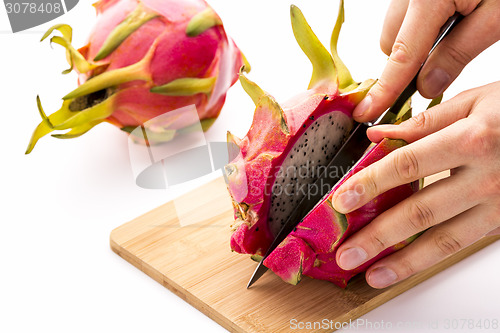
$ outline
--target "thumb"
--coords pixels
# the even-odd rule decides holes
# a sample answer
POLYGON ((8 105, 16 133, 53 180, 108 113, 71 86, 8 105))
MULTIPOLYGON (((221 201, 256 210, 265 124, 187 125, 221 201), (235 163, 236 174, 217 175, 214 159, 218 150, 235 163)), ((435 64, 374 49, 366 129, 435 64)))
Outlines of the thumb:
POLYGON ((498 25, 498 19, 500 16, 500 6, 494 1, 489 2, 485 2, 463 20, 437 47, 426 62, 422 69, 417 82, 418 89, 423 96, 427 98, 433 98, 442 94, 455 79, 469 62, 484 50, 500 39, 500 25, 498 25))

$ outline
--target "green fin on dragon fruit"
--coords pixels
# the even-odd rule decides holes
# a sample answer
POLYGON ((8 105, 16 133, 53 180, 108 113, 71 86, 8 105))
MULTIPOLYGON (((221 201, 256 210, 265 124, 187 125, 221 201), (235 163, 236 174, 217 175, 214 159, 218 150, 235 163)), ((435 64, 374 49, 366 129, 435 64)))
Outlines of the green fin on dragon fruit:
POLYGON ((62 139, 73 138, 83 135, 100 123, 107 122, 130 134, 133 129, 162 116, 162 124, 148 130, 155 143, 169 141, 193 128, 193 120, 175 116, 169 117, 169 112, 195 104, 203 130, 207 130, 218 116, 225 101, 226 93, 238 78, 239 69, 243 66, 248 72, 250 66, 235 44, 226 34, 220 18, 204 0, 195 0, 190 2, 142 0, 102 0, 94 4, 97 11, 97 20, 90 35, 88 44, 77 50, 72 46, 72 28, 65 24, 54 25, 42 36, 42 42, 50 37, 50 42, 60 45, 66 49, 66 57, 70 67, 62 72, 67 74, 75 70, 79 79, 79 86, 64 96, 61 108, 46 117, 39 96, 36 103, 43 120, 35 129, 26 152, 30 153, 40 138, 55 131, 67 131, 51 135, 62 139))

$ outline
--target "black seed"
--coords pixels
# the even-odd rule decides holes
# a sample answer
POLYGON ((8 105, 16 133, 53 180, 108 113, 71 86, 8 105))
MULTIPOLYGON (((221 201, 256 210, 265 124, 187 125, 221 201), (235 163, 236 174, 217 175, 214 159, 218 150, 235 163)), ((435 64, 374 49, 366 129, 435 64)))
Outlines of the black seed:
POLYGON ((259 227, 256 227, 255 231, 258 232, 259 231, 259 227))
POLYGON ((310 120, 314 120, 314 116, 310 116, 309 118, 310 120))

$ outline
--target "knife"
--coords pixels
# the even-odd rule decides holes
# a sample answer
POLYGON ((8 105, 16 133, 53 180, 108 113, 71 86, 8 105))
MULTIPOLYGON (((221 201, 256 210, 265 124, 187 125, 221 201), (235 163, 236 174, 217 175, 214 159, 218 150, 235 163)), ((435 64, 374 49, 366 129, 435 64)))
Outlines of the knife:
MULTIPOLYGON (((247 286, 247 290, 269 269, 262 264, 269 255, 294 229, 300 222, 321 200, 335 185, 342 177, 338 175, 334 177, 327 171, 333 168, 338 168, 335 170, 347 170, 357 161, 361 158, 368 147, 371 143, 366 134, 367 129, 373 125, 386 124, 390 124, 395 122, 399 111, 408 100, 417 90, 417 79, 420 69, 413 79, 398 97, 392 106, 373 123, 359 123, 351 133, 345 142, 313 184, 312 186, 316 188, 323 188, 326 183, 330 189, 325 194, 321 191, 315 191, 315 194, 310 193, 302 198, 274 239, 266 253, 257 266, 247 286)), ((426 60, 444 38, 463 18, 462 14, 457 13, 449 18, 442 28, 429 53, 426 60)))

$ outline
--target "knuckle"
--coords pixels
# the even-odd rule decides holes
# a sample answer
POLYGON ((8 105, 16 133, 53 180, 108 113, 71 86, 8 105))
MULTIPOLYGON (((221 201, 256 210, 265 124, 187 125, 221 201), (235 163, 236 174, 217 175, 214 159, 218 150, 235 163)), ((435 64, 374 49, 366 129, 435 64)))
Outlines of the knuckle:
POLYGON ((446 53, 449 59, 453 62, 457 64, 461 67, 465 67, 473 58, 473 57, 470 53, 466 51, 466 48, 461 47, 458 45, 449 45, 446 49, 446 53))
POLYGON ((466 138, 464 145, 466 152, 472 155, 477 158, 488 157, 492 156, 498 149, 499 144, 498 142, 497 135, 494 131, 489 125, 476 122, 473 128, 472 128, 467 131, 466 138))
POLYGON ((373 246, 374 253, 378 253, 382 251, 388 247, 387 242, 379 231, 375 230, 376 231, 371 231, 368 235, 368 239, 369 243, 373 246))
POLYGON ((398 269, 401 271, 401 274, 397 274, 400 275, 402 277, 408 277, 413 275, 418 272, 416 270, 416 269, 412 261, 406 258, 401 258, 400 261, 398 269))
POLYGON ((457 252, 463 248, 462 244, 454 235, 449 232, 442 230, 434 232, 433 237, 434 242, 438 250, 443 257, 446 257, 457 252))
POLYGON ((456 10, 464 15, 467 15, 474 11, 475 9, 481 1, 479 0, 454 0, 456 8, 456 10))
POLYGON ((379 192, 379 188, 376 181, 377 177, 376 174, 377 170, 371 170, 367 172, 366 171, 366 175, 363 179, 362 184, 363 184, 361 189, 357 188, 356 190, 359 194, 363 195, 368 192, 368 195, 377 195, 379 192))
POLYGON ((468 105, 464 101, 475 98, 479 93, 476 87, 471 89, 468 89, 460 92, 453 98, 457 101, 461 101, 462 102, 458 105, 460 106, 464 106, 468 105))
POLYGON ((418 53, 414 49, 410 48, 408 44, 402 39, 398 38, 394 43, 392 47, 391 55, 390 56, 390 60, 396 63, 407 64, 422 63, 424 59, 418 56, 418 53))
MULTIPOLYGON (((486 200, 491 199, 495 200, 500 198, 500 177, 498 174, 494 174, 494 175, 487 177, 487 179, 482 183, 480 187, 481 191, 480 195, 486 199, 486 200)), ((500 211, 500 207, 498 207, 499 209, 500 211)))
POLYGON ((400 93, 395 85, 390 83, 392 83, 389 78, 385 78, 383 74, 382 77, 378 80, 370 91, 370 95, 371 94, 375 96, 381 96, 385 95, 397 97, 400 93))
POLYGON ((417 158, 413 150, 405 147, 395 152, 394 159, 394 163, 395 175, 398 180, 402 180, 406 182, 414 181, 418 177, 419 173, 419 163, 417 158))
POLYGON ((409 125, 412 127, 421 128, 419 129, 424 129, 428 128, 432 126, 432 120, 433 118, 432 113, 427 110, 426 110, 409 119, 408 120, 408 121, 402 123, 402 126, 404 123, 407 127, 409 125))
POLYGON ((415 200, 407 206, 406 211, 406 217, 412 229, 411 231, 415 231, 417 232, 425 230, 434 225, 435 217, 433 212, 428 205, 421 201, 415 200))
MULTIPOLYGON (((443 0, 441 1, 437 1, 437 6, 436 6, 439 11, 439 12, 446 13, 447 16, 448 14, 448 17, 452 15, 456 9, 456 0, 443 0)), ((436 1, 429 1, 432 3, 436 1)))

